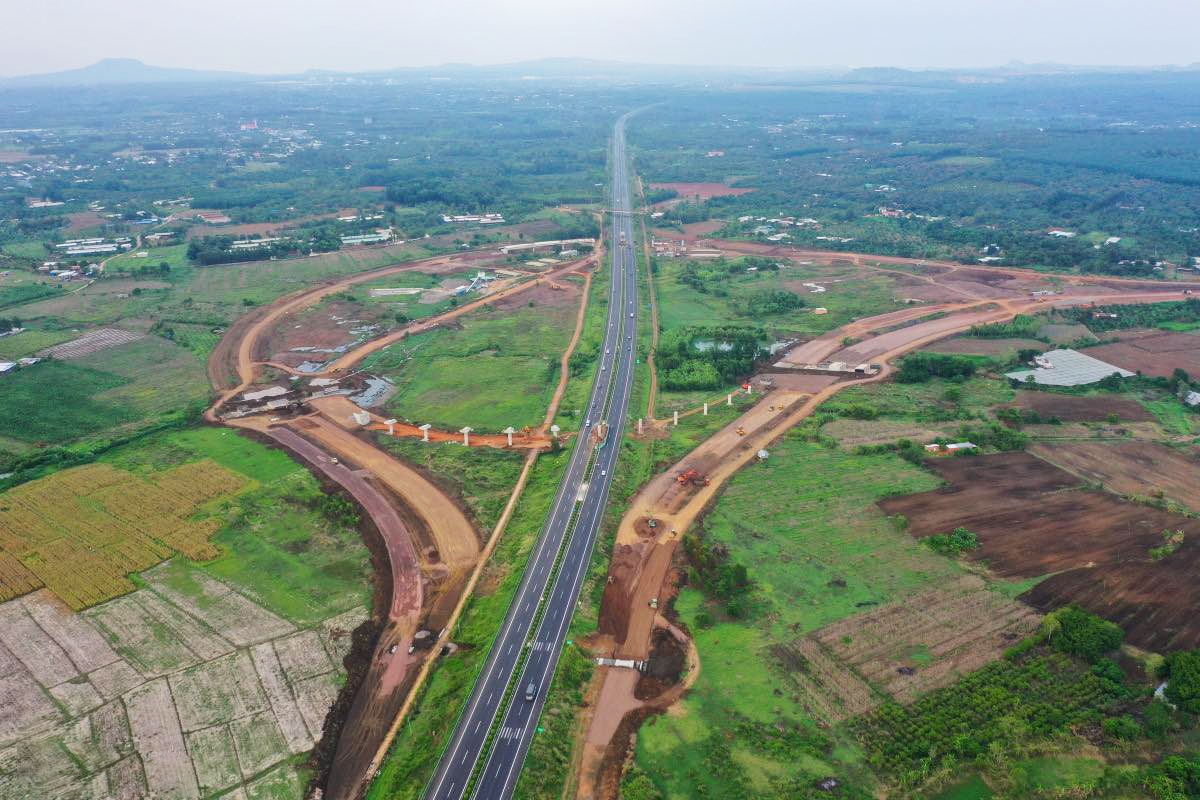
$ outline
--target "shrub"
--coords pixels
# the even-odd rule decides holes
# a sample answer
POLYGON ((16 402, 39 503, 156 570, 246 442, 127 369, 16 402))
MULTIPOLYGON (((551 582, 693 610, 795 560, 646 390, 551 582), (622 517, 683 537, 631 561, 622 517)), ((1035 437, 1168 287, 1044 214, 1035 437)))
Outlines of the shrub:
POLYGON ((1058 610, 1047 616, 1044 627, 1050 635, 1051 644, 1060 651, 1079 656, 1094 663, 1107 653, 1117 649, 1123 640, 1123 632, 1120 627, 1099 617, 1074 606, 1069 606, 1058 610))
POLYGON ((926 382, 935 377, 950 378, 968 378, 976 372, 976 365, 973 360, 959 355, 924 352, 916 352, 902 359, 896 380, 902 383, 919 383, 926 382))
POLYGON ((924 541, 932 549, 947 556, 957 556, 967 551, 976 549, 978 545, 977 535, 964 527, 959 527, 949 534, 943 534, 927 537, 924 541))
POLYGON ((1108 738, 1130 741, 1140 738, 1142 734, 1142 728, 1131 716, 1126 716, 1105 719, 1102 724, 1103 732, 1108 738))

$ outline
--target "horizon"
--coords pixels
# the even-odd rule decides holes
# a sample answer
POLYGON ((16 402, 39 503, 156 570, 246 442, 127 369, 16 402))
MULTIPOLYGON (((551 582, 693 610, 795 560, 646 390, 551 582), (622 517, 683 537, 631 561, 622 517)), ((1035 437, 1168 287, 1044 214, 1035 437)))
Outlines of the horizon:
POLYGON ((166 68, 272 75, 320 71, 357 73, 463 65, 483 67, 564 58, 659 66, 778 70, 838 70, 892 68, 917 71, 998 69, 1015 64, 1134 69, 1176 68, 1200 61, 1191 34, 1200 24, 1200 7, 1161 0, 1147 0, 1133 14, 1121 0, 1065 0, 1049 8, 1035 0, 1017 0, 966 9, 951 0, 924 0, 901 9, 875 0, 852 0, 836 8, 774 0, 750 0, 731 12, 669 0, 647 9, 629 0, 614 0, 602 17, 583 4, 561 4, 549 9, 539 0, 514 0, 500 8, 478 0, 464 0, 452 7, 401 9, 380 0, 364 0, 351 16, 320 3, 256 4, 250 8, 230 0, 213 0, 202 7, 173 7, 168 15, 148 0, 130 0, 120 13, 74 0, 51 0, 9 13, 12 31, 52 31, 56 47, 47 49, 41 36, 16 37, 0 55, 0 77, 24 77, 77 69, 111 58, 127 58, 166 68), (137 36, 129 36, 129 22, 137 23, 137 36))

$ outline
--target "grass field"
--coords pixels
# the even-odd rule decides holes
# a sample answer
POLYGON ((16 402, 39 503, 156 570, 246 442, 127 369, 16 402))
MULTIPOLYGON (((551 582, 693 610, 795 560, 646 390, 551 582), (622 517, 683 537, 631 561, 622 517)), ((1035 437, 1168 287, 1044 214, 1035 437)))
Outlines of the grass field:
POLYGON ((0 359, 12 360, 31 355, 41 350, 69 340, 79 335, 68 330, 28 328, 19 334, 0 337, 0 359))
POLYGON ((764 751, 763 740, 779 729, 800 740, 813 735, 817 729, 796 698, 779 691, 784 684, 767 648, 858 612, 864 604, 884 603, 960 574, 956 565, 923 549, 892 527, 872 503, 881 496, 913 487, 936 487, 937 479, 893 456, 855 456, 806 441, 795 431, 774 447, 771 458, 736 475, 703 525, 706 539, 729 546, 731 558, 747 567, 756 584, 750 619, 727 619, 694 589, 683 590, 675 607, 693 634, 703 667, 695 687, 679 706, 680 713, 657 718, 638 735, 637 762, 666 798, 693 798, 698 786, 710 796, 773 797, 788 780, 858 770, 854 749, 796 748, 764 751), (737 731, 723 744, 712 741, 713 731, 737 731))
POLYGON ((46 361, 2 377, 6 402, 0 405, 0 437, 30 443, 57 445, 128 432, 166 417, 176 417, 204 406, 210 393, 202 362, 184 348, 161 338, 152 336, 70 361, 46 361))
POLYGON ((349 609, 368 607, 371 595, 370 558, 353 523, 321 513, 325 495, 309 472, 282 453, 227 430, 204 427, 158 435, 105 456, 108 461, 136 473, 151 474, 204 457, 254 482, 254 488, 228 502, 223 524, 212 540, 221 552, 214 559, 197 563, 199 569, 240 589, 261 605, 300 625, 307 625, 349 609))
POLYGON ((130 381, 125 378, 75 363, 61 362, 46 362, 3 376, 5 402, 0 403, 0 435, 27 442, 61 443, 100 432, 136 420, 137 415, 132 409, 97 398, 101 393, 122 387, 130 381), (70 409, 69 421, 63 417, 63 409, 70 409))
POLYGON ((462 328, 444 328, 413 336, 366 360, 364 367, 394 380, 397 390, 386 406, 389 412, 401 418, 455 430, 467 425, 481 432, 497 432, 510 425, 517 428, 541 424, 558 376, 558 360, 573 328, 574 315, 567 309, 538 307, 505 312, 482 309, 462 318, 462 328))

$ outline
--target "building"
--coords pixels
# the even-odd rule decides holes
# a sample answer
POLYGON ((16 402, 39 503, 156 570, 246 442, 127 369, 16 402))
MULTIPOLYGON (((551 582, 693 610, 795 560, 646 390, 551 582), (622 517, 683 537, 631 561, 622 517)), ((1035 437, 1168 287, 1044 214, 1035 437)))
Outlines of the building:
POLYGON ((570 245, 585 245, 594 246, 596 240, 592 238, 578 238, 565 240, 549 240, 507 245, 500 247, 500 253, 506 254, 552 248, 563 248, 570 245))
POLYGON ((386 229, 379 229, 374 233, 343 236, 340 237, 341 243, 348 246, 359 245, 376 244, 391 241, 393 233, 390 227, 386 229))
POLYGON ((1115 373, 1123 377, 1132 377, 1134 373, 1120 368, 1071 349, 1060 349, 1047 352, 1035 357, 1033 369, 1017 371, 1006 373, 1006 377, 1019 382, 1031 381, 1039 385, 1060 386, 1072 386, 1085 385, 1097 382, 1115 373))
POLYGON ((232 222, 231 218, 223 213, 219 212, 196 212, 195 217, 205 224, 217 225, 226 224, 232 222))

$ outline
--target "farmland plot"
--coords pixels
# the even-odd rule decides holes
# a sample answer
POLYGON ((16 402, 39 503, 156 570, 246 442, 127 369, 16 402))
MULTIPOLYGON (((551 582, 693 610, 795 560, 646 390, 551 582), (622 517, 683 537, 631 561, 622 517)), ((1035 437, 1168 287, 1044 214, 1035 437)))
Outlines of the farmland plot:
POLYGON ((76 611, 134 590, 128 575, 156 564, 178 551, 195 558, 211 558, 218 554, 208 540, 217 530, 215 520, 192 518, 203 504, 241 489, 246 483, 245 479, 207 459, 165 471, 150 481, 105 464, 92 464, 63 471, 0 494, 0 553, 6 557, 0 563, 0 600, 14 597, 44 585, 76 611))
POLYGON ((226 791, 232 797, 299 798, 302 779, 290 759, 313 748, 342 679, 340 662, 351 631, 367 616, 364 609, 353 609, 300 631, 225 585, 192 568, 169 564, 147 576, 149 588, 103 603, 76 616, 45 590, 0 605, 0 631, 9 635, 15 654, 0 640, 0 800, 26 800, 31 797, 78 798, 196 798, 226 791), (279 633, 252 646, 238 646, 218 635, 199 614, 217 622, 241 613, 244 625, 234 633, 242 638, 279 633))

